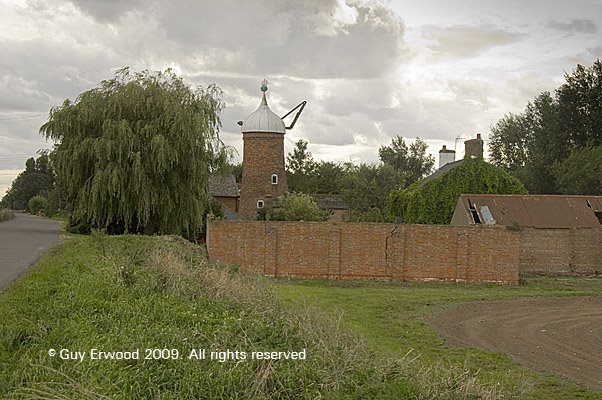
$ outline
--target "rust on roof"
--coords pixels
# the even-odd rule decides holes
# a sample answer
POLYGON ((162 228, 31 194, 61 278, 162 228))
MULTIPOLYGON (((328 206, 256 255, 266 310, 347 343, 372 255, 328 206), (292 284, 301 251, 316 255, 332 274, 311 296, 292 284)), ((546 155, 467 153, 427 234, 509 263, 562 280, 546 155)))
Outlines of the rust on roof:
POLYGON ((238 197, 239 193, 238 188, 234 175, 225 175, 213 174, 209 176, 208 189, 209 195, 216 197, 238 197))
MULTIPOLYGON (((547 228, 601 227, 600 216, 602 212, 602 196, 537 195, 498 195, 464 194, 460 196, 459 202, 466 213, 471 224, 478 223, 504 225, 519 224, 526 227, 547 228), (475 223, 475 217, 479 221, 475 223)), ((457 206, 456 213, 461 208, 457 206)))

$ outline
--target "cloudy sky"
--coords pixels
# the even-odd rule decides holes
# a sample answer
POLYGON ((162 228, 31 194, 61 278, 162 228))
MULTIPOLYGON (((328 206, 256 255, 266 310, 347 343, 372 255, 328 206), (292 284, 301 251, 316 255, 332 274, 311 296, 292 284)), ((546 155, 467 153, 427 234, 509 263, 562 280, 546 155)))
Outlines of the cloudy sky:
POLYGON ((480 132, 486 140, 491 125, 508 112, 522 112, 527 102, 542 91, 556 88, 577 63, 588 65, 602 56, 602 2, 598 0, 504 0, 396 0, 384 1, 340 0, 0 0, 0 197, 27 160, 40 149, 53 146, 38 135, 39 126, 46 120, 49 109, 111 77, 116 69, 127 65, 135 70, 172 68, 192 85, 216 84, 223 89, 226 108, 222 116, 222 140, 242 153, 241 129, 236 123, 259 106, 261 80, 269 80, 268 104, 280 116, 303 100, 309 101, 296 127, 285 136, 287 153, 299 138, 307 140, 315 158, 334 161, 377 162, 377 149, 398 134, 410 140, 419 137, 427 141, 430 151, 435 155, 444 143, 450 149, 458 142, 458 156, 462 156, 462 141, 480 132))

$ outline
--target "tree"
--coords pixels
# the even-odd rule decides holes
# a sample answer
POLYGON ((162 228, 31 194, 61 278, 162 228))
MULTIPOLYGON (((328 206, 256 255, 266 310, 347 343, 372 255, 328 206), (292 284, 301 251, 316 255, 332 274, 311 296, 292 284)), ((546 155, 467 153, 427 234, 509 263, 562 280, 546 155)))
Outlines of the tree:
POLYGON ((15 209, 27 209, 29 200, 36 195, 45 194, 52 190, 54 186, 54 174, 49 164, 47 153, 41 153, 37 160, 33 157, 28 159, 25 163, 26 167, 25 171, 21 172, 12 183, 10 188, 2 199, 2 206, 15 209))
POLYGON ((287 155, 287 182, 290 191, 294 192, 311 193, 315 191, 315 186, 312 181, 313 175, 315 171, 316 165, 311 153, 308 149, 308 142, 300 138, 295 144, 295 147, 292 152, 287 155))
POLYGON ((571 194, 598 195, 602 194, 602 145, 598 146, 590 146, 581 149, 573 150, 569 157, 560 162, 555 165, 554 172, 556 178, 558 191, 563 194, 571 194))
POLYGON ((284 197, 280 214, 281 219, 288 221, 323 221, 327 218, 327 213, 321 209, 309 195, 301 193, 289 193, 284 197))
POLYGON ((479 158, 472 159, 467 158, 458 166, 440 176, 428 180, 418 181, 404 189, 392 192, 388 201, 387 208, 391 218, 400 222, 426 224, 449 224, 459 197, 462 193, 481 194, 527 194, 526 189, 519 180, 503 170, 490 164, 479 158))
POLYGON ((310 177, 314 191, 312 193, 323 194, 336 194, 340 193, 341 187, 341 180, 344 173, 344 169, 342 165, 338 163, 321 161, 315 164, 314 172, 310 177))
POLYGON ((243 165, 242 163, 232 164, 229 162, 224 166, 223 173, 225 175, 234 175, 235 179, 237 183, 241 183, 242 181, 243 165))
POLYGON ((112 232, 143 232, 147 234, 183 234, 193 238, 201 232, 209 202, 206 188, 210 172, 222 167, 228 155, 218 136, 222 106, 220 89, 215 86, 191 88, 170 70, 153 73, 147 71, 134 73, 125 68, 116 72, 115 77, 102 82, 99 87, 80 94, 74 102, 67 100, 61 105, 52 109, 49 120, 39 129, 42 134, 56 142, 51 159, 71 212, 71 225, 87 225, 92 228, 106 229, 112 232))
POLYGON ((406 186, 430 174, 434 165, 434 157, 427 153, 428 146, 424 141, 419 138, 408 147, 403 137, 397 136, 393 138, 390 146, 381 146, 379 149, 379 157, 382 163, 389 165, 403 176, 406 186))
MULTIPOLYGON (((602 145, 602 62, 598 60, 589 68, 578 65, 571 75, 565 74, 565 83, 556 90, 554 96, 548 92, 542 93, 529 103, 522 114, 509 114, 505 116, 492 127, 490 149, 492 162, 517 176, 532 193, 560 193, 566 189, 566 185, 558 181, 559 177, 558 169, 573 153, 586 147, 602 145)), ((583 164, 573 164, 573 178, 578 179, 588 177, 588 170, 576 171, 587 167, 583 164)), ((575 181, 573 187, 588 186, 575 181)))
POLYGON ((390 192, 401 187, 400 174, 396 171, 388 164, 377 165, 365 164, 355 165, 348 163, 344 165, 344 172, 341 182, 341 194, 343 198, 350 207, 351 220, 355 221, 376 222, 380 222, 385 219, 385 206, 390 192), (380 214, 376 217, 378 213, 374 210, 378 210, 380 214))

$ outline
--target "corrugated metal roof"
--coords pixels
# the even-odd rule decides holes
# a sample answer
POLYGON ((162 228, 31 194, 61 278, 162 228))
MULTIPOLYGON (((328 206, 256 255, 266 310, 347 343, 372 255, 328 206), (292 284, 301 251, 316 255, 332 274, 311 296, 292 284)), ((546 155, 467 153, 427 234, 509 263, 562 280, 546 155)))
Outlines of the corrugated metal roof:
POLYGON ((497 225, 509 225, 516 223, 526 227, 545 228, 601 227, 600 222, 594 211, 602 211, 602 196, 574 196, 552 195, 500 195, 464 194, 459 199, 464 204, 465 211, 470 212, 471 208, 476 209, 482 222, 486 219, 481 213, 481 207, 486 207, 497 225))

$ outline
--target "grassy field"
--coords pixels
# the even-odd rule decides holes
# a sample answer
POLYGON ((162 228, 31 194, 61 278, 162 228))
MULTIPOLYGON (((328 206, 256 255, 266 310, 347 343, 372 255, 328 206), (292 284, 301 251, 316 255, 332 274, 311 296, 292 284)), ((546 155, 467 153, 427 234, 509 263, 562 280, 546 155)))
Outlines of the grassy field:
MULTIPOLYGON (((314 308, 285 306, 265 279, 243 274, 232 269, 208 263, 200 248, 176 237, 107 236, 96 234, 71 238, 0 296, 0 398, 13 399, 308 399, 420 398, 421 386, 407 378, 405 360, 385 362, 359 340, 314 308), (296 360, 253 359, 253 352, 273 352, 291 355, 291 350, 306 355, 306 360, 296 360), (111 351, 114 357, 131 359, 106 359, 111 351), (202 349, 206 349, 206 359, 200 359, 202 349), (103 351, 105 359, 93 359, 103 351), (218 359, 210 360, 212 350, 218 359)), ((471 393, 482 393, 479 385, 470 385, 471 393)))
MULTIPOLYGON (((448 370, 461 369, 475 375, 484 387, 499 387, 507 397, 520 396, 527 399, 602 399, 602 393, 588 390, 548 374, 541 374, 518 365, 505 355, 471 348, 455 348, 446 346, 443 340, 428 324, 428 317, 453 305, 473 301, 509 299, 533 296, 567 296, 602 295, 602 279, 533 277, 523 280, 520 286, 398 283, 292 280, 282 280, 278 285, 279 291, 283 297, 293 304, 314 304, 334 315, 339 315, 343 324, 365 339, 385 358, 408 354, 418 357, 410 366, 419 374, 426 372, 441 376, 448 370)), ((437 383, 441 378, 434 378, 437 383)))
POLYGON ((550 376, 544 376, 517 366, 504 356, 480 351, 448 348, 425 321, 425 317, 452 304, 475 300, 541 295, 601 294, 600 280, 530 280, 520 287, 301 281, 268 280, 208 262, 201 248, 176 237, 107 236, 97 233, 90 236, 73 236, 0 296, 0 399, 433 399, 588 398, 599 396, 550 376), (290 355, 292 350, 306 355, 306 360, 252 359, 254 352, 273 352, 290 355), (112 351, 116 357, 138 354, 139 359, 107 359, 112 351), (105 359, 91 359, 103 351, 105 359), (207 359, 199 359, 203 348, 207 359), (210 359, 213 350, 217 359, 210 359))

